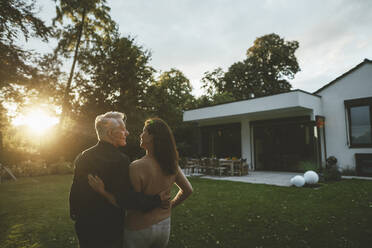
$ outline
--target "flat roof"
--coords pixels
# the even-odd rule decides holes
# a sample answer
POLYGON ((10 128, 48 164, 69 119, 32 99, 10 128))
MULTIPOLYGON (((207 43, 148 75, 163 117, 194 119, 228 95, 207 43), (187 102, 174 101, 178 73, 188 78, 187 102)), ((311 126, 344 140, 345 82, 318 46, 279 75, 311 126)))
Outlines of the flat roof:
POLYGON ((321 105, 320 96, 300 90, 293 91, 262 97, 216 105, 184 111, 183 117, 183 121, 196 121, 220 118, 239 116, 270 111, 274 111, 296 109, 315 109, 319 110, 321 105))

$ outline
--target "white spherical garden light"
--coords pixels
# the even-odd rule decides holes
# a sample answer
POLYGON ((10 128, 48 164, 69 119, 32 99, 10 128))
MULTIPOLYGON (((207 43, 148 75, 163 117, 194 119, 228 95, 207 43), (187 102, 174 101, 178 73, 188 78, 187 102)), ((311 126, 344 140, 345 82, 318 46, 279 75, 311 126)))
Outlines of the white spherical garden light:
POLYGON ((317 173, 313 171, 309 170, 311 171, 307 171, 304 175, 305 183, 308 184, 314 184, 318 183, 319 179, 319 177, 317 173))
POLYGON ((291 179, 291 183, 297 187, 300 187, 304 186, 305 182, 305 180, 303 176, 300 176, 298 175, 296 176, 291 179))

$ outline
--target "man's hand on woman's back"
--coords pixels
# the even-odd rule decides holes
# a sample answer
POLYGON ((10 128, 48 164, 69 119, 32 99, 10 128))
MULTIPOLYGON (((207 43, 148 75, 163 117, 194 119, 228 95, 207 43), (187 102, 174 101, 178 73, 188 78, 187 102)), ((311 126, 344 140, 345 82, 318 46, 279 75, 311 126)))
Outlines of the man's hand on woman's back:
POLYGON ((169 209, 171 206, 171 189, 169 188, 159 193, 159 195, 161 202, 161 208, 165 209, 169 209))

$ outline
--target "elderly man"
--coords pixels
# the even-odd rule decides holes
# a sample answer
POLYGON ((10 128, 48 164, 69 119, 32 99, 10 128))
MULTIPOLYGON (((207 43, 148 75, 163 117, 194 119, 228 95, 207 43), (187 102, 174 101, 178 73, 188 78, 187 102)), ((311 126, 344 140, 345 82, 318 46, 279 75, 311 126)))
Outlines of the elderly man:
POLYGON ((95 127, 99 142, 94 146, 84 151, 78 155, 75 161, 75 168, 73 181, 70 193, 70 216, 75 222, 75 229, 79 242, 81 248, 110 247, 121 247, 122 243, 125 209, 139 209, 145 211, 161 206, 160 196, 150 196, 135 192, 131 188, 128 167, 130 163, 129 158, 124 154, 120 152, 118 148, 126 145, 126 138, 129 134, 125 124, 126 118, 125 114, 118 112, 110 112, 97 116, 95 123, 95 127), (100 177, 104 182, 106 190, 112 193, 115 197, 120 208, 113 205, 89 186, 88 179, 89 174, 96 175, 100 177))

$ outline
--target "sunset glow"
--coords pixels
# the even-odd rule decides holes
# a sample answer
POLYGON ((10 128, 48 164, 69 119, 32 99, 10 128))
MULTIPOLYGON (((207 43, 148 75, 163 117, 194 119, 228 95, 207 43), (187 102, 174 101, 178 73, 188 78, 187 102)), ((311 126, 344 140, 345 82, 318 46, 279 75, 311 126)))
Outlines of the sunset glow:
POLYGON ((24 125, 31 129, 31 131, 38 133, 36 134, 40 134, 42 133, 59 122, 59 118, 51 116, 42 110, 40 109, 33 109, 24 115, 20 115, 14 118, 12 122, 13 126, 20 126, 24 125))

